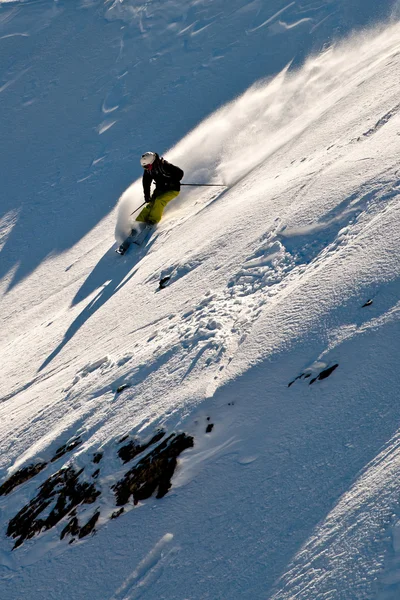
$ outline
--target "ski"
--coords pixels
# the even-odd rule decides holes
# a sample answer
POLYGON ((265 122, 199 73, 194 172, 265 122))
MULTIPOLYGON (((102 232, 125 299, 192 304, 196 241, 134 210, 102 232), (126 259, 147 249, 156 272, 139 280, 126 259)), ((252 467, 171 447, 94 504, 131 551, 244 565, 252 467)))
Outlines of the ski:
POLYGON ((134 244, 140 246, 146 241, 153 230, 153 225, 146 225, 139 231, 133 228, 130 234, 115 251, 120 255, 124 255, 129 248, 131 244, 134 244))

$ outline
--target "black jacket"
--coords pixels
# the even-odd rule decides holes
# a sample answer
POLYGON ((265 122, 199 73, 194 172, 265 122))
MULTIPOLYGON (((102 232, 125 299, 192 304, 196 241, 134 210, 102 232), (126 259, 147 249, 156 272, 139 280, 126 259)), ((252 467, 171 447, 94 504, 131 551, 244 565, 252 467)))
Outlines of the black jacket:
POLYGON ((153 198, 171 190, 180 191, 180 180, 184 177, 184 172, 178 167, 170 163, 156 153, 156 159, 154 162, 151 170, 144 170, 142 181, 143 181, 143 187, 145 200, 146 202, 150 201, 150 192, 152 180, 155 182, 156 186, 153 196, 153 198))

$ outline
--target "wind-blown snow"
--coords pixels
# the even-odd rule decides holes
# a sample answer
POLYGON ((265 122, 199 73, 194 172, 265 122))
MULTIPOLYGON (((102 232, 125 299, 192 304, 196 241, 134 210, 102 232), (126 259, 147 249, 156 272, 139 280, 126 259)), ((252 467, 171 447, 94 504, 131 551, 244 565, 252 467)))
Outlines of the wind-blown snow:
MULTIPOLYGON (((313 125, 338 102, 343 101, 354 88, 354 77, 362 85, 373 69, 391 57, 398 47, 398 31, 396 26, 391 30, 385 29, 371 41, 371 35, 365 33, 350 40, 339 48, 331 47, 326 51, 307 60, 300 72, 289 72, 289 65, 271 81, 257 83, 243 95, 215 113, 192 132, 166 155, 171 161, 185 165, 186 180, 202 183, 219 183, 223 186, 230 186, 252 171, 280 149, 291 143, 297 143, 300 135, 312 129, 313 125)), ((135 183, 126 191, 121 199, 117 224, 118 240, 127 232, 126 223, 136 218, 130 214, 144 201, 140 184, 135 183)), ((170 208, 181 207, 183 201, 179 199, 170 208)), ((366 136, 375 133, 374 127, 370 132, 362 132, 366 136)), ((350 110, 345 118, 352 118, 350 110)), ((389 112, 386 118, 391 118, 393 112, 389 112)), ((357 104, 354 110, 361 110, 357 104)), ((393 115, 398 110, 395 105, 393 115)), ((375 128, 384 125, 378 123, 375 128)))
MULTIPOLYGON (((35 494, 50 472, 44 471, 0 500, 2 526, 0 560, 2 599, 90 598, 151 598, 392 599, 399 595, 398 558, 398 378, 400 215, 398 197, 400 26, 396 20, 372 27, 310 54, 301 66, 284 52, 279 36, 299 35, 286 43, 313 45, 310 33, 340 24, 344 13, 333 4, 234 2, 228 10, 223 1, 214 3, 99 3, 83 3, 81 26, 115 32, 114 47, 121 62, 111 86, 98 64, 99 80, 89 80, 101 93, 87 98, 92 108, 99 99, 100 121, 88 107, 73 125, 83 150, 55 147, 62 157, 40 194, 30 166, 26 202, 6 204, 0 223, 0 249, 6 260, 1 283, 2 308, 0 436, 2 481, 27 464, 51 460, 57 448, 78 437, 83 441, 54 465, 89 469, 94 453, 104 452, 104 465, 97 481, 103 496, 82 510, 88 519, 98 509, 97 534, 70 545, 60 538, 61 526, 41 533, 13 551, 6 524, 35 494), (122 123, 131 128, 133 118, 138 136, 128 164, 146 150, 157 150, 185 170, 185 182, 222 183, 226 188, 184 188, 146 244, 119 258, 115 253, 114 229, 119 240, 128 226, 127 217, 143 200, 140 180, 127 179, 116 209, 106 209, 108 177, 114 168, 121 175, 125 142, 122 123), (149 498, 112 521, 113 501, 110 485, 123 470, 116 454, 119 440, 128 433, 145 440, 160 428, 193 436, 195 445, 180 456, 170 492, 162 499, 149 498), (173 118, 179 86, 198 92, 200 72, 191 73, 191 43, 206 32, 202 60, 215 42, 212 32, 217 25, 226 45, 247 61, 246 36, 267 35, 268 52, 257 43, 259 61, 276 52, 261 80, 256 68, 243 94, 244 75, 226 77, 216 110, 203 120, 197 97, 173 118), (140 41, 152 50, 152 61, 163 61, 149 106, 141 111, 123 86, 128 51, 140 41), (35 257, 31 234, 40 218, 45 215, 50 241, 39 235, 35 257), (21 258, 9 255, 23 224, 27 238, 21 258), (63 205, 51 216, 52 185, 63 194, 63 205), (62 225, 76 223, 77 231, 53 243, 62 225), (88 20, 101 5, 107 21, 88 20), (164 275, 172 278, 164 290, 157 285, 164 275), (169 104, 155 116, 153 105, 169 104), (164 119, 167 134, 156 133, 164 119), (182 38, 187 56, 178 55, 182 38)), ((15 44, 30 13, 15 5, 0 14, 2 42, 15 44)), ((49 31, 54 33, 71 14, 65 4, 48 5, 49 31)), ((43 163, 52 156, 51 135, 43 130, 43 163)), ((214 47, 212 64, 230 64, 223 52, 214 47)), ((35 105, 45 101, 30 88, 23 101, 35 105)), ((14 89, 14 77, 2 77, 3 95, 14 89)), ((216 80, 222 71, 205 66, 210 79, 216 80)), ((360 25, 372 16, 366 7, 360 25)), ((349 14, 356 14, 356 3, 349 3, 349 14)), ((386 3, 387 14, 398 6, 386 3)), ((39 10, 40 2, 25 8, 39 10)))

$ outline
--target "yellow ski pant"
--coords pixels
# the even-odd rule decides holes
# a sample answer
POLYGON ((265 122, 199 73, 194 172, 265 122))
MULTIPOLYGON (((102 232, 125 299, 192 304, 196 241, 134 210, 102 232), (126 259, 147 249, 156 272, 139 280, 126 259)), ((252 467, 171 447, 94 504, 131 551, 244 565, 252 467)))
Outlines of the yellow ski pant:
POLYGON ((165 206, 172 200, 179 195, 179 191, 174 190, 170 190, 158 196, 144 207, 136 219, 136 221, 143 222, 150 224, 154 224, 159 223, 162 217, 165 206))

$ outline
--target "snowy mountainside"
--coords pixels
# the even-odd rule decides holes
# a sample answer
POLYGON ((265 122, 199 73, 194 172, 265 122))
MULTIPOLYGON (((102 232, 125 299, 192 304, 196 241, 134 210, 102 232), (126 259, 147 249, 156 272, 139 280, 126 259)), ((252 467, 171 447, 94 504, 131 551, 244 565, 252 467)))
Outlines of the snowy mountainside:
POLYGON ((1 122, 1 138, 8 141, 2 157, 4 189, 8 190, 1 203, 1 216, 9 219, 16 215, 15 224, 4 239, 0 277, 12 286, 19 282, 49 256, 71 248, 111 211, 118 197, 141 172, 136 158, 147 148, 153 147, 163 152, 176 144, 195 126, 219 107, 243 92, 257 80, 278 73, 290 62, 298 66, 312 50, 318 50, 357 27, 361 28, 391 15, 398 2, 320 1, 304 0, 300 2, 231 0, 124 1, 82 0, 72 3, 65 0, 31 0, 27 2, 0 2, 0 52, 3 58, 0 68, 1 109, 8 117, 1 122), (21 247, 17 259, 14 248, 17 244, 21 247))
MULTIPOLYGON (((399 268, 398 181, 400 30, 397 22, 362 32, 310 58, 295 71, 285 62, 274 77, 257 83, 196 127, 166 154, 184 168, 186 181, 223 182, 228 189, 185 189, 145 245, 120 258, 115 254, 114 225, 124 227, 124 216, 141 202, 140 181, 127 188, 117 208, 90 225, 94 215, 69 214, 86 232, 42 260, 39 252, 19 275, 17 261, 2 281, 1 483, 1 580, 3 598, 156 598, 396 598, 399 592, 396 526, 399 498, 397 369, 399 268), (159 279, 171 275, 169 286, 159 289, 159 279)), ((2 218, 3 251, 7 253, 21 213, 17 205, 2 218)), ((135 2, 109 5, 122 18, 135 13, 135 2)), ((109 172, 91 177, 98 184, 109 172)))

